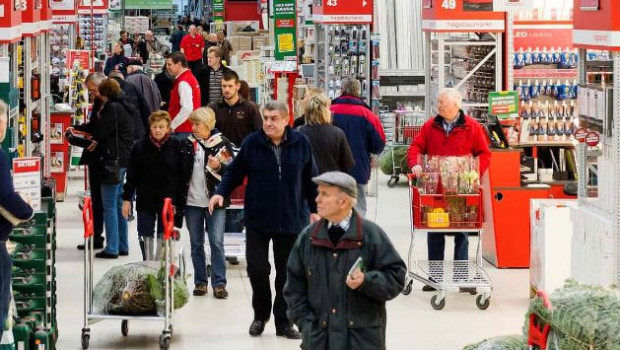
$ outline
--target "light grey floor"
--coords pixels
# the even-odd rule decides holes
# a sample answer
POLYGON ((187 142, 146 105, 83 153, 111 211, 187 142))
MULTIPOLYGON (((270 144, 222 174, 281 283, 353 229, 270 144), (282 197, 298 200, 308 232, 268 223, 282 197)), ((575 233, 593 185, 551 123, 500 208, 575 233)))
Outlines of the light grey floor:
MULTIPOLYGON (((414 291, 408 296, 401 295, 388 304, 387 345, 389 349, 458 350, 469 344, 494 336, 521 333, 528 304, 528 270, 498 270, 485 263, 494 284, 491 306, 485 312, 477 309, 474 298, 468 294, 448 294, 446 307, 441 311, 432 310, 429 301, 433 293, 422 293, 420 283, 414 282, 414 291)), ((276 338, 273 323, 269 323, 262 337, 250 337, 247 332, 252 316, 250 286, 243 261, 239 266, 228 265, 228 289, 231 296, 226 300, 216 300, 211 293, 202 297, 190 297, 189 303, 177 312, 171 349, 299 349, 299 341, 276 338)), ((82 240, 82 223, 75 193, 83 188, 83 179, 71 179, 67 200, 58 204, 58 244, 57 259, 58 281, 58 318, 60 335, 57 348, 63 350, 79 349, 83 315, 83 254, 74 248, 82 240)), ((381 176, 379 183, 379 196, 369 200, 369 218, 376 216, 376 222, 385 229, 406 262, 410 239, 408 199, 408 188, 403 185, 404 177, 396 188, 386 187, 387 177, 381 176)), ((157 341, 163 327, 162 322, 132 321, 129 325, 129 337, 122 337, 120 330, 120 321, 108 320, 91 325, 90 349, 158 349, 157 341)), ((130 256, 111 261, 96 260, 95 274, 96 280, 112 266, 141 259, 137 241, 135 221, 130 226, 130 256)), ((182 244, 189 252, 189 240, 185 231, 182 237, 182 244)), ((424 236, 415 240, 420 247, 425 248, 424 236)), ((476 238, 471 238, 470 250, 473 257, 476 238)), ((452 243, 448 240, 446 256, 451 256, 452 243)), ((425 249, 420 249, 421 254, 425 256, 425 249)), ((189 288, 193 287, 190 279, 189 288)))

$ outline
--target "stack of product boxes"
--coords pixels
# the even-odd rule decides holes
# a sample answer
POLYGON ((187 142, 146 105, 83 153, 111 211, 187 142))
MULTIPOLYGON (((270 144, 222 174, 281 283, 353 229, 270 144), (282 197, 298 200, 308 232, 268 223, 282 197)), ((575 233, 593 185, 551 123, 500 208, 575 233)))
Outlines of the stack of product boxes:
POLYGON ((53 196, 42 199, 42 210, 36 212, 32 221, 15 227, 9 238, 15 245, 12 255, 13 262, 12 285, 15 302, 19 319, 13 330, 16 345, 18 349, 55 349, 55 344, 58 334, 56 311, 56 272, 55 268, 56 230, 55 204, 53 196))

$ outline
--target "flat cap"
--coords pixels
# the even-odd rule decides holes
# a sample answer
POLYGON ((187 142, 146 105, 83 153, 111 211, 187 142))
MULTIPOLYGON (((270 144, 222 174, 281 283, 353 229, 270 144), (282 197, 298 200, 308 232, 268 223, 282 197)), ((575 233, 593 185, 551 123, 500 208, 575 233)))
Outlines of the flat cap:
POLYGON ((139 66, 143 66, 143 63, 139 60, 133 59, 135 60, 131 60, 127 62, 127 66, 133 66, 131 65, 139 66))
POLYGON ((355 179, 351 176, 345 173, 338 171, 329 171, 331 172, 326 172, 318 176, 312 178, 312 181, 317 184, 324 184, 337 187, 348 195, 353 198, 357 198, 357 183, 355 179))

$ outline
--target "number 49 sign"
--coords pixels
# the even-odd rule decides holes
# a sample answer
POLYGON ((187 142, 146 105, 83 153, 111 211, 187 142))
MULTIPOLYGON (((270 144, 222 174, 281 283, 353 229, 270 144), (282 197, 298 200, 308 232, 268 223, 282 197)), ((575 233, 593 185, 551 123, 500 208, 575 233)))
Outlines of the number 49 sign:
POLYGON ((442 0, 442 2, 441 7, 448 10, 452 10, 456 9, 456 0, 442 0))

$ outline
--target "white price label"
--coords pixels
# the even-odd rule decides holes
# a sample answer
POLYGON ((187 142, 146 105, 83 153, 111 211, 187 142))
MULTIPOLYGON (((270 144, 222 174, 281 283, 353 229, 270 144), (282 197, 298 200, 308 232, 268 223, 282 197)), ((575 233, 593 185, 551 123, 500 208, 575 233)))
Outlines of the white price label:
POLYGON ((445 9, 452 10, 456 9, 456 0, 443 0, 442 3, 441 7, 445 9))

